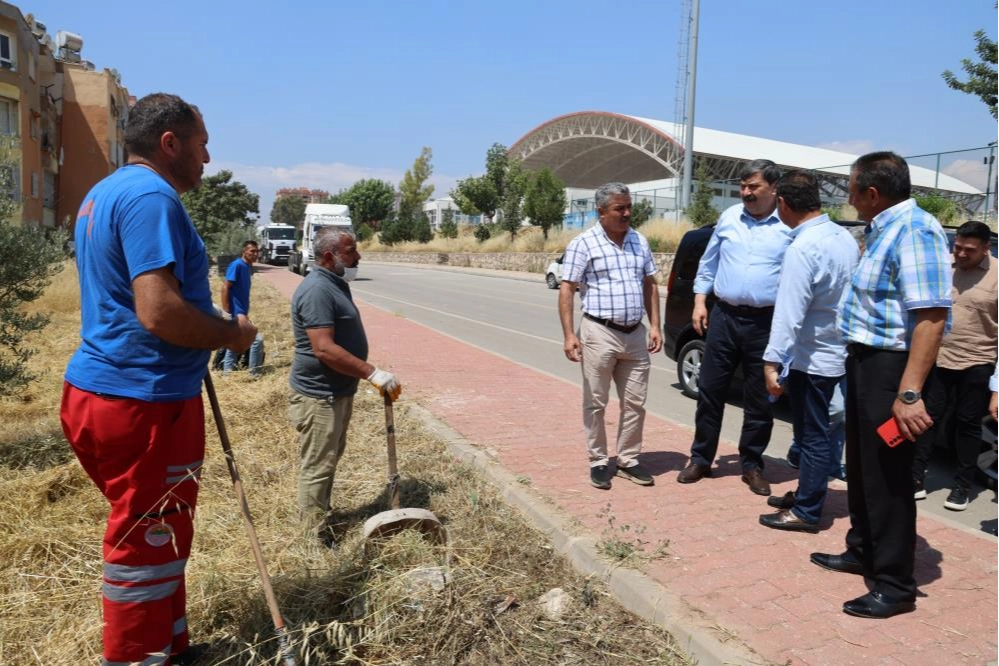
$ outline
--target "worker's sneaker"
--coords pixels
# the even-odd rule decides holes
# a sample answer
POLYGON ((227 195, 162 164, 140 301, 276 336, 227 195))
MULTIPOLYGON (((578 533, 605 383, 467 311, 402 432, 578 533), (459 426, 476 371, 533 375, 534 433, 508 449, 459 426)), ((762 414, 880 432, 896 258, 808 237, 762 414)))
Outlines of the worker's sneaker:
POLYGON ((611 487, 610 474, 607 465, 599 465, 591 467, 590 472, 590 481, 592 486, 599 489, 610 489, 611 487))
POLYGON ((944 507, 950 510, 957 511, 962 511, 966 509, 969 503, 968 492, 963 488, 959 486, 952 489, 944 503, 944 507))
POLYGON ((927 493, 924 486, 924 480, 921 478, 915 478, 915 476, 913 480, 914 494, 914 499, 917 500, 925 499, 927 497, 927 493))
POLYGON ((654 479, 638 464, 625 468, 617 467, 616 471, 616 475, 629 480, 639 485, 646 486, 654 485, 654 479))

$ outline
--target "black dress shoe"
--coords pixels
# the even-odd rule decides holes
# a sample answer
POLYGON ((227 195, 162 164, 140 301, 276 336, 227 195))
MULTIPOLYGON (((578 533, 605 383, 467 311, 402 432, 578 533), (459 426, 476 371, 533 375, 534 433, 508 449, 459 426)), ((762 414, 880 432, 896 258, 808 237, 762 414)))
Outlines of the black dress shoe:
POLYGON ((817 524, 809 523, 796 516, 790 509, 786 509, 774 514, 765 514, 760 516, 759 521, 762 525, 781 530, 817 533, 820 530, 817 524))
POLYGON ((875 591, 844 603, 843 610, 847 614, 859 617, 877 619, 884 619, 900 614, 914 611, 916 606, 915 601, 896 599, 875 591))
POLYGON ((837 555, 821 553, 813 553, 809 556, 811 561, 819 566, 832 571, 854 574, 859 575, 864 575, 863 565, 847 553, 841 555, 837 555))
POLYGON ((789 491, 782 496, 778 497, 772 496, 768 497, 767 502, 768 506, 779 509, 784 510, 792 508, 795 503, 795 494, 793 491, 789 491))
POLYGON ((710 465, 703 465, 691 463, 678 474, 677 481, 684 484, 694 483, 705 477, 710 477, 712 474, 710 465))
POLYGON ((758 495, 767 496, 771 495, 771 490, 770 485, 763 476, 761 468, 755 467, 744 471, 742 477, 742 481, 747 484, 752 492, 758 495))

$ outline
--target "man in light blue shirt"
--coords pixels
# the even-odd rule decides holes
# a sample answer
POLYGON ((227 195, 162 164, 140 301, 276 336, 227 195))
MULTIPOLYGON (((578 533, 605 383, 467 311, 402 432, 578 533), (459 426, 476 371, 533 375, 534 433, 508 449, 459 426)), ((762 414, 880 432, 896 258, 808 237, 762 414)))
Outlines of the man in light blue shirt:
POLYGON ((763 352, 768 341, 782 260, 790 239, 789 231, 777 215, 774 188, 781 171, 771 160, 757 160, 748 164, 740 174, 740 190, 743 202, 723 212, 701 260, 693 288, 695 296, 692 324, 697 333, 705 337, 705 349, 698 380, 698 401, 690 462, 677 478, 679 483, 693 483, 710 474, 717 450, 726 395, 736 367, 741 363, 745 380, 743 390, 744 417, 739 449, 743 480, 755 494, 770 495, 770 485, 763 476, 763 454, 769 442, 773 426, 772 406, 769 401, 763 377, 763 352), (708 327, 707 295, 712 292, 718 298, 708 327))
POLYGON ((846 348, 837 327, 838 304, 849 285, 859 259, 858 247, 851 234, 822 214, 818 180, 806 171, 791 171, 776 183, 777 209, 781 219, 790 229, 792 242, 785 253, 769 341, 763 356, 767 392, 776 399, 785 390, 779 380, 782 367, 790 368, 786 381, 791 402, 794 436, 801 449, 799 484, 795 494, 767 501, 781 510, 777 513, 760 515, 761 524, 775 529, 816 532, 827 490, 826 478, 832 452, 829 428, 829 406, 834 390, 845 372, 846 348))

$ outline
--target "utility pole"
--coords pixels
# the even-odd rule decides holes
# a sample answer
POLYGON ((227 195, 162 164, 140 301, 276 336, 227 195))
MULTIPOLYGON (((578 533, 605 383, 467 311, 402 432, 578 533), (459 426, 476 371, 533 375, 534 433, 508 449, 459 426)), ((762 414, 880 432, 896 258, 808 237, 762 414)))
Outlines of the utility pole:
POLYGON ((988 168, 988 174, 986 183, 985 202, 985 220, 987 224, 992 219, 992 203, 991 194, 993 190, 992 185, 992 171, 995 158, 994 154, 997 145, 997 141, 993 141, 989 143, 989 156, 984 158, 988 168))
POLYGON ((684 135, 684 153, 682 182, 679 200, 681 209, 685 209, 689 206, 692 183, 694 126, 696 83, 697 53, 699 14, 699 8, 700 0, 693 0, 690 18, 690 26, 688 52, 688 62, 689 68, 688 85, 686 97, 686 125, 684 135))

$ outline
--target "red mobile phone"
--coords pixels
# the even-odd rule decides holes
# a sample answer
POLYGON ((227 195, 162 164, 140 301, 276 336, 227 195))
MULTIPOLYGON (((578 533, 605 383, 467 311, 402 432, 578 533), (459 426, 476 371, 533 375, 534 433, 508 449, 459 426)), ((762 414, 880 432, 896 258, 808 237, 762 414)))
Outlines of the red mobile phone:
POLYGON ((894 417, 891 417, 876 429, 877 431, 888 447, 893 448, 900 444, 905 439, 899 431, 897 422, 894 417))

